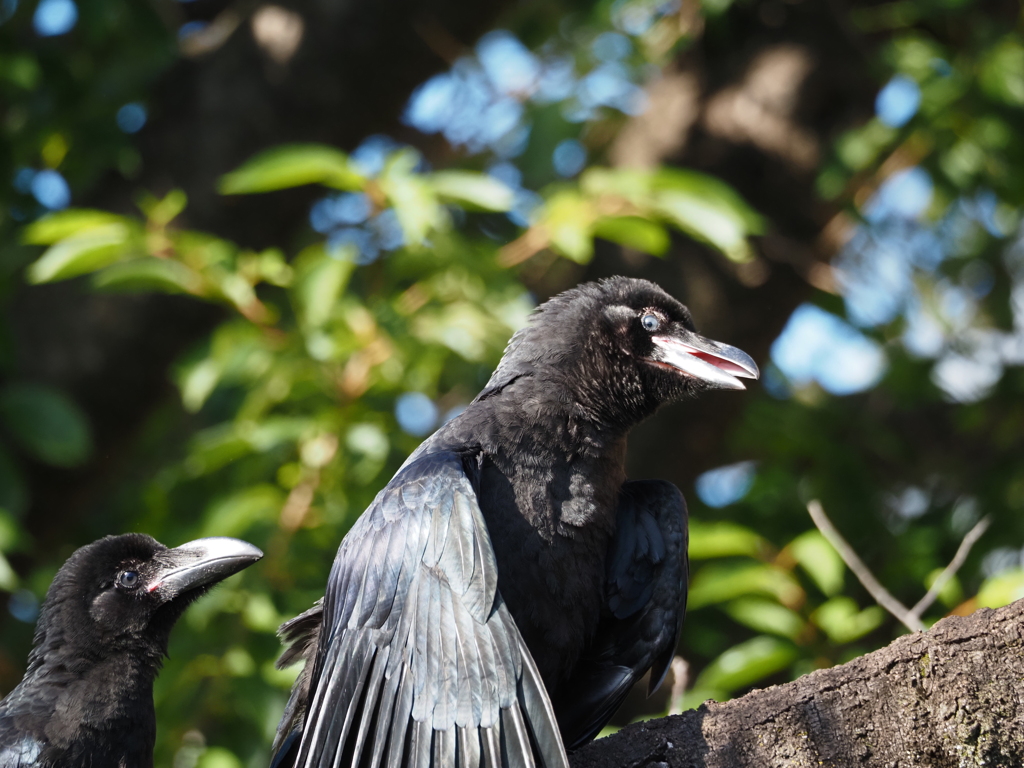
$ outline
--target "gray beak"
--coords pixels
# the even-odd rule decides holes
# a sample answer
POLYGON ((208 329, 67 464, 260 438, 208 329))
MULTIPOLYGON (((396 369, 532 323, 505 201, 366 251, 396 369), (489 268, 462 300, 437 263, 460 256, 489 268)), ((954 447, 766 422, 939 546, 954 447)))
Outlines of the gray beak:
POLYGON ((211 537, 196 540, 158 554, 155 559, 159 563, 158 570, 149 580, 148 592, 156 592, 167 600, 202 586, 218 582, 242 570, 263 557, 263 552, 258 548, 241 540, 224 537, 211 537))
POLYGON ((654 350, 651 356, 652 361, 669 366, 706 383, 715 388, 741 390, 746 388, 738 378, 759 379, 759 370, 751 357, 737 348, 705 338, 689 331, 684 331, 686 337, 668 336, 655 336, 651 339, 654 345, 654 350))

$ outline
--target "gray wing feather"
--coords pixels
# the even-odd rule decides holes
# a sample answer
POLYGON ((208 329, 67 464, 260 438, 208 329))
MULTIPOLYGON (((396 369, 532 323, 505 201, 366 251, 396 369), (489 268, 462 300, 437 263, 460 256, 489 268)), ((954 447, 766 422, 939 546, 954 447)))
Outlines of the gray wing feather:
POLYGON ((517 702, 513 702, 512 706, 501 711, 502 729, 505 745, 503 755, 511 768, 535 768, 533 753, 526 724, 523 718, 517 702))
POLYGON ((404 466, 353 526, 341 545, 329 580, 315 642, 304 653, 310 668, 303 691, 293 691, 293 716, 284 733, 301 731, 294 761, 274 763, 282 768, 402 768, 476 768, 480 767, 568 768, 554 714, 531 657, 497 589, 497 566, 483 517, 460 455, 428 454, 404 466))

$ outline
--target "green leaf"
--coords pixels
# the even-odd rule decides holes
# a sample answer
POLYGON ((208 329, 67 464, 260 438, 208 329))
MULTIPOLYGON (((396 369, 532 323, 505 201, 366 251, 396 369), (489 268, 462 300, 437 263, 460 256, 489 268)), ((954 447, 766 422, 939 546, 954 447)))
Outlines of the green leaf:
POLYGON ((773 601, 755 597, 739 599, 729 603, 725 610, 735 620, 757 631, 770 633, 794 640, 804 629, 805 621, 798 613, 773 601))
POLYGON ((871 606, 861 611, 853 599, 846 596, 838 596, 829 600, 818 608, 811 617, 815 624, 822 628, 834 643, 847 643, 862 637, 880 626, 885 618, 885 611, 879 605, 871 606))
POLYGON ((200 275, 179 261, 149 256, 114 264, 98 272, 93 279, 94 286, 104 289, 140 291, 153 290, 168 293, 179 293, 198 294, 202 292, 203 281, 200 275))
POLYGON ((90 209, 69 209, 47 215, 30 224, 24 229, 22 237, 24 243, 38 245, 47 245, 55 243, 77 233, 112 224, 124 224, 126 220, 122 217, 105 211, 90 209))
POLYGON ((258 423, 247 422, 238 424, 232 423, 220 424, 198 432, 190 444, 186 467, 194 477, 212 472, 250 453, 264 453, 284 443, 294 443, 305 434, 315 430, 315 423, 312 419, 280 416, 268 418, 258 423))
POLYGON ((9 553, 13 551, 24 550, 29 542, 29 536, 23 529, 9 509, 0 507, 0 551, 9 553))
POLYGON ((261 153, 221 178, 218 189, 223 194, 244 194, 265 192, 317 183, 343 190, 361 190, 366 182, 365 177, 354 168, 346 154, 332 147, 313 144, 279 146, 261 153))
POLYGON ((222 371, 218 361, 210 358, 206 358, 193 365, 184 367, 179 378, 179 386, 181 390, 182 403, 187 411, 191 413, 198 412, 219 383, 222 371))
POLYGON ((502 325, 489 316, 476 302, 454 302, 440 307, 421 310, 412 320, 412 332, 419 339, 425 342, 444 345, 467 360, 477 362, 485 360, 491 350, 490 343, 504 331, 502 325))
POLYGON ((130 228, 121 223, 112 223, 91 228, 64 239, 52 246, 35 262, 28 267, 27 276, 30 283, 36 284, 65 279, 100 269, 137 252, 130 244, 131 236, 130 228))
POLYGON ((244 764, 235 754, 226 748, 214 746, 207 748, 203 751, 196 764, 196 768, 242 768, 244 764))
POLYGON ((598 220, 594 230, 595 235, 634 249, 660 256, 666 252, 670 243, 668 233, 661 225, 643 218, 635 216, 606 217, 598 220))
POLYGON ((978 607, 999 608, 1024 597, 1024 569, 1014 569, 986 579, 983 583, 976 597, 978 607))
POLYGON ((979 82, 985 92, 991 96, 1013 106, 1024 106, 1024 46, 1015 35, 1008 35, 987 50, 980 63, 979 70, 979 82))
POLYGON ((716 247, 732 260, 741 262, 751 259, 751 251, 745 237, 761 232, 763 228, 762 219, 731 188, 714 178, 683 169, 662 169, 653 176, 653 207, 685 232, 716 247))
POLYGON ((616 169, 601 167, 593 167, 583 171, 579 182, 580 188, 585 194, 596 197, 610 195, 624 198, 637 205, 643 205, 649 200, 652 184, 652 175, 650 171, 633 169, 616 169))
POLYGON ((694 688, 709 688, 732 692, 750 685, 788 667, 799 655, 797 650, 790 642, 766 636, 758 636, 726 650, 701 672, 695 682, 694 688))
POLYGON ((92 441, 89 426, 85 415, 74 402, 56 389, 39 385, 13 384, 0 391, 0 415, 9 433, 25 451, 40 461, 56 466, 72 467, 86 462, 92 453, 92 441))
POLYGON ((292 294, 301 312, 302 321, 310 329, 320 328, 329 319, 343 292, 354 269, 354 260, 333 258, 327 254, 322 244, 307 248, 296 260, 296 277, 292 294))
MULTIPOLYGON (((949 608, 954 607, 962 602, 964 598, 962 585, 956 574, 953 574, 946 582, 938 594, 938 599, 941 604, 949 608)), ((930 590, 932 586, 938 578, 945 570, 945 568, 936 568, 925 578, 925 586, 930 590)))
POLYGON ((751 255, 746 239, 747 231, 742 221, 730 211, 709 201, 683 192, 673 191, 664 191, 657 194, 655 208, 666 216, 682 231, 717 248, 733 261, 742 262, 749 260, 751 255))
POLYGON ((555 193, 543 206, 539 216, 539 224, 546 232, 552 248, 578 263, 588 263, 593 254, 592 228, 594 223, 594 213, 590 202, 573 190, 564 189, 555 193))
POLYGON ((697 560, 740 555, 745 555, 757 558, 770 549, 767 542, 758 534, 746 527, 727 521, 709 523, 691 519, 689 526, 689 556, 691 560, 697 560))
POLYGON ((160 227, 165 227, 183 211, 187 205, 187 196, 185 192, 179 189, 173 189, 162 198, 157 198, 151 195, 144 195, 138 203, 141 209, 151 223, 160 227))
POLYGON ((451 170, 434 173, 427 177, 435 192, 440 198, 455 201, 472 209, 492 211, 509 211, 514 203, 514 191, 505 184, 485 174, 472 172, 451 170))
POLYGON ((745 595, 767 595, 773 597, 785 606, 798 606, 805 598, 805 592, 790 573, 776 566, 759 563, 723 563, 713 562, 702 567, 694 576, 689 590, 688 605, 691 610, 717 603, 723 603, 745 595))
POLYGON ((19 582, 18 576, 4 555, 0 552, 0 590, 8 592, 13 592, 18 588, 19 582))
POLYGON ((243 489, 212 505, 203 516, 204 524, 201 536, 243 536, 255 523, 276 521, 284 500, 282 492, 275 485, 262 484, 243 489))
POLYGON ((819 531, 811 529, 791 542, 788 548, 798 563, 808 574, 823 593, 830 597, 839 593, 843 587, 846 567, 840 556, 819 531))
POLYGON ((445 228, 448 222, 446 213, 439 203, 433 187, 423 176, 414 172, 420 156, 412 150, 403 150, 394 154, 388 162, 379 181, 381 189, 394 209, 408 246, 421 246, 432 230, 445 228))
POLYGON ((652 175, 652 190, 676 191, 703 199, 716 206, 729 211, 737 220, 741 221, 745 229, 752 234, 760 234, 763 230, 763 220, 731 186, 715 178, 698 172, 677 168, 661 168, 652 175))

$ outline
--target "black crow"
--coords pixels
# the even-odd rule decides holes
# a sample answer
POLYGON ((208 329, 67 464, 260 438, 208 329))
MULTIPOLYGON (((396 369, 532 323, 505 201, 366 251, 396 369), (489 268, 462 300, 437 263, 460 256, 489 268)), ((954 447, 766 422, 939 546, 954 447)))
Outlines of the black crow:
POLYGON ((170 630, 186 608, 216 583, 262 558, 263 552, 246 542, 222 537, 200 539, 170 550, 146 534, 130 534, 106 537, 77 550, 58 571, 42 605, 24 678, 0 704, 0 768, 151 768, 156 727, 152 685, 167 651, 170 630))
POLYGON ((744 389, 737 377, 757 378, 757 366, 743 351, 697 336, 688 310, 656 285, 642 280, 614 278, 567 291, 539 307, 528 326, 514 335, 491 380, 470 406, 420 446, 352 527, 339 548, 322 602, 281 628, 289 647, 281 662, 306 659, 275 740, 275 767, 567 766, 563 742, 572 749, 596 735, 636 681, 650 669, 652 690, 670 665, 686 604, 686 508, 679 490, 665 481, 626 481, 624 465, 627 432, 665 403, 712 388, 744 389))

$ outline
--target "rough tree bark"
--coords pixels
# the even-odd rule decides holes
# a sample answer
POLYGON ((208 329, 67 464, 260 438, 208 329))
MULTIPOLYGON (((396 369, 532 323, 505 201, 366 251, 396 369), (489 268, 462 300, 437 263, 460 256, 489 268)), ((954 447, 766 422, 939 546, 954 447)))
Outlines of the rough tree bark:
POLYGON ((838 667, 817 671, 785 685, 759 690, 727 703, 707 702, 698 709, 676 716, 632 725, 573 754, 573 768, 765 768, 777 766, 843 768, 880 768, 992 766, 1007 768, 1024 764, 1024 599, 999 610, 982 609, 969 616, 945 618, 927 632, 903 636, 885 648, 838 667))

